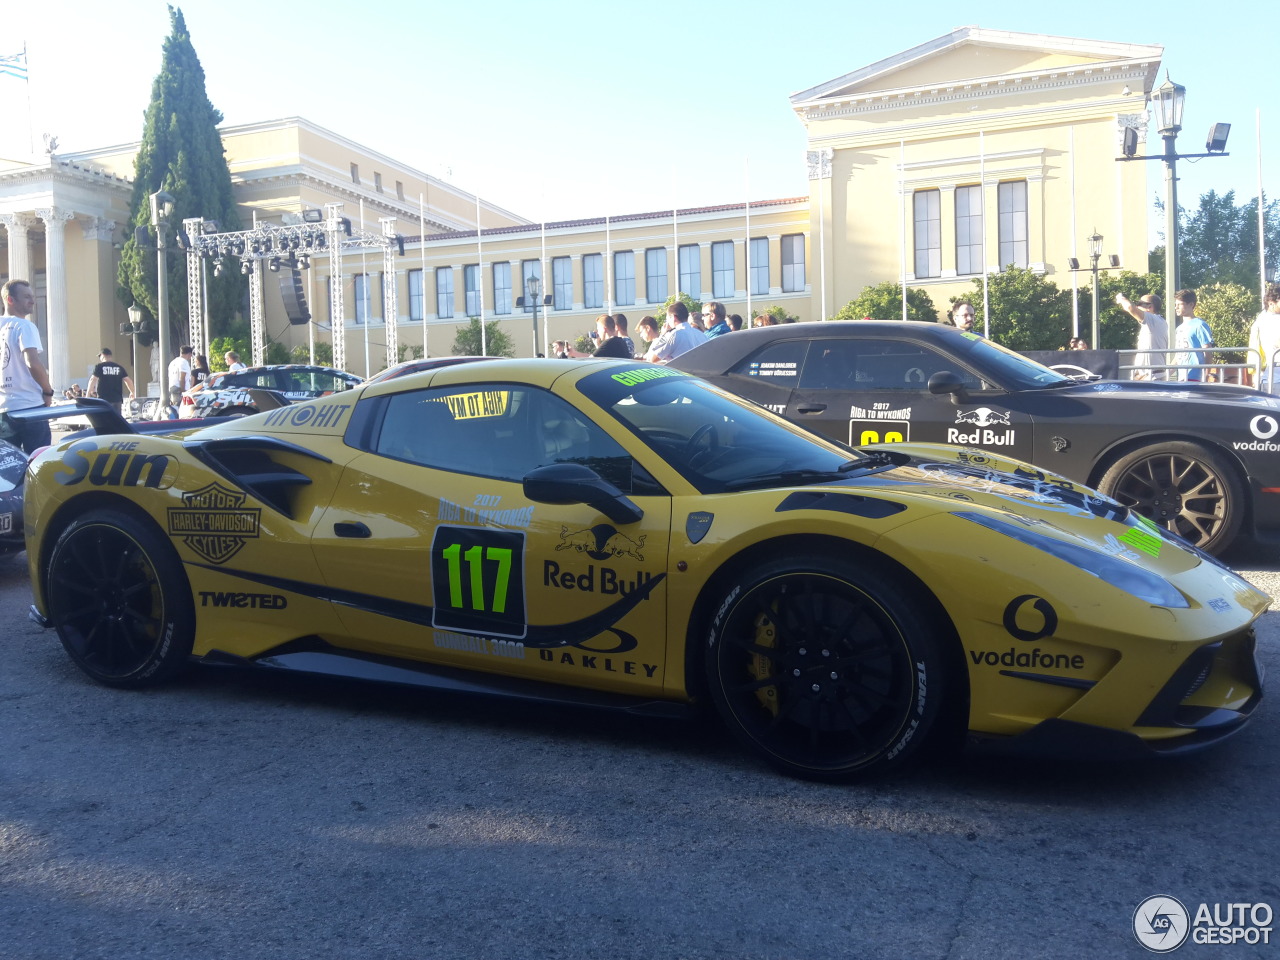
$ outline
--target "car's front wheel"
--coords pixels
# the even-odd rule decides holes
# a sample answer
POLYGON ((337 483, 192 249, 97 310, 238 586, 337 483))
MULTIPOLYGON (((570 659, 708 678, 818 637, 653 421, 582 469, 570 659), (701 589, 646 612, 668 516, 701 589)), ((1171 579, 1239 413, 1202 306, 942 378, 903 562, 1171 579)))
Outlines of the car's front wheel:
POLYGON ((1099 484, 1100 491, 1174 532, 1201 549, 1216 554, 1227 548, 1239 532, 1245 509, 1244 489, 1240 479, 1222 455, 1198 443, 1175 440, 1137 450, 1115 461, 1104 474, 1099 484))
POLYGON ((710 691, 724 721, 743 743, 776 768, 793 776, 840 782, 902 766, 925 742, 940 714, 948 679, 942 645, 945 633, 899 579, 864 564, 832 556, 782 557, 753 568, 718 603, 704 654, 710 691))
POLYGON ((45 574, 48 615, 70 657, 85 673, 104 684, 123 687, 145 687, 172 677, 187 661, 193 646, 195 615, 189 586, 180 559, 172 545, 146 520, 121 510, 101 509, 78 517, 60 534, 49 556, 45 574))

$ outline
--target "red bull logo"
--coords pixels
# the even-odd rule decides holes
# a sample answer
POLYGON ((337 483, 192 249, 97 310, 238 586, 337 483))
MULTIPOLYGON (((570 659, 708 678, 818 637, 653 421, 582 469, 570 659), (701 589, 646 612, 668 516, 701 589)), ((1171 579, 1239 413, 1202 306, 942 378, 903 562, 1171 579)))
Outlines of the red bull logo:
POLYGON ((1010 418, 1008 412, 994 410, 985 406, 971 410, 957 412, 956 423, 965 423, 985 428, 997 425, 1010 425, 1010 418))
POLYGON ((602 523, 591 527, 572 531, 566 526, 562 526, 560 541, 554 548, 558 551, 572 549, 585 553, 590 557, 597 560, 604 560, 616 557, 627 557, 643 563, 644 558, 641 552, 647 535, 642 535, 633 539, 621 533, 610 524, 602 523))

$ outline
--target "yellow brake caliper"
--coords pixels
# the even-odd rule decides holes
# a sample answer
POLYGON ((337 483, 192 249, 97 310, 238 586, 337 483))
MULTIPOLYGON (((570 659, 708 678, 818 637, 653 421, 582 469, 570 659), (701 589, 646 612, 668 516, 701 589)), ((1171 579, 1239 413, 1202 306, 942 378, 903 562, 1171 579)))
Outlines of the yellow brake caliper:
MULTIPOLYGON (((776 628, 774 623, 765 613, 757 614, 755 622, 755 644, 761 647, 773 648, 777 646, 776 628)), ((747 671, 757 680, 763 680, 774 676, 773 660, 765 654, 753 653, 747 671)), ((757 689, 756 696, 765 708, 776 717, 779 710, 777 685, 769 685, 757 689)))

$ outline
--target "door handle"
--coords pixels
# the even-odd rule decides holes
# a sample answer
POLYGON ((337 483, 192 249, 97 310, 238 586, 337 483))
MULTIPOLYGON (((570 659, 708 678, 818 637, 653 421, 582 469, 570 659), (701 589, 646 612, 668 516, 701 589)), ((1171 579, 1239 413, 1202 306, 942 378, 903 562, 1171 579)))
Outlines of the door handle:
POLYGON ((372 536, 370 528, 362 522, 356 521, 348 521, 346 522, 335 522, 334 527, 334 532, 336 536, 344 538, 354 538, 358 539, 369 538, 372 536))
POLYGON ((796 407, 796 412, 800 414, 810 414, 821 413, 825 411, 827 407, 825 404, 804 404, 796 407))

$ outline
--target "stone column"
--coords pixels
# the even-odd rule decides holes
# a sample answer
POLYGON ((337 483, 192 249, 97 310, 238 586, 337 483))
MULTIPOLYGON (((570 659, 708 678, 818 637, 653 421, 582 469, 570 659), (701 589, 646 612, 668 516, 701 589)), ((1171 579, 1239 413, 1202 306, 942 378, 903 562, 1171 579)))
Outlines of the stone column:
POLYGON ((35 223, 35 218, 27 213, 15 212, 0 214, 0 222, 6 226, 9 252, 8 278, 32 281, 31 260, 31 247, 27 231, 35 223))
POLYGON ((46 303, 48 327, 48 336, 45 350, 51 383, 55 390, 61 390, 70 384, 71 378, 69 351, 69 321, 67 307, 67 274, 65 250, 65 225, 75 215, 69 211, 53 207, 39 209, 35 212, 45 224, 46 280, 46 303))

